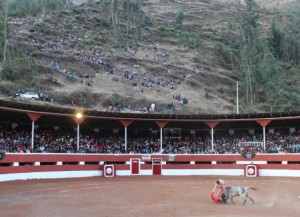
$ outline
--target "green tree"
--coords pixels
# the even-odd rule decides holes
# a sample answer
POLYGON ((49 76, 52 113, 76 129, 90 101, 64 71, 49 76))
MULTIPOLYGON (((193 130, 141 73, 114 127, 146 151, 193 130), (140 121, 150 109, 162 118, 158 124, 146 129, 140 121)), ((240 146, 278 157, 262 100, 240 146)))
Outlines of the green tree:
POLYGON ((5 1, 1 3, 0 4, 0 50, 1 62, 3 59, 3 63, 7 62, 6 61, 7 49, 7 30, 8 32, 7 25, 7 16, 8 18, 7 2, 5 1))
MULTIPOLYGON (((294 27, 289 26, 288 30, 284 31, 280 30, 273 21, 271 28, 271 33, 268 39, 265 35, 261 33, 259 23, 261 16, 261 10, 254 0, 246 0, 246 5, 244 9, 240 4, 234 15, 235 23, 233 21, 232 25, 236 25, 239 31, 237 43, 239 42, 237 47, 240 54, 240 63, 239 68, 244 85, 246 94, 246 99, 245 100, 249 111, 253 111, 258 103, 266 103, 276 111, 288 110, 299 106, 299 101, 298 90, 290 85, 292 82, 286 71, 281 66, 280 61, 284 59, 286 55, 288 60, 298 64, 299 59, 300 49, 297 30, 294 23, 294 27)), ((229 44, 234 45, 234 43, 229 44)))
POLYGON ((183 9, 179 9, 177 12, 175 19, 176 27, 181 28, 182 28, 182 26, 184 18, 184 13, 183 9))
POLYGON ((260 34, 259 24, 260 14, 260 9, 254 0, 246 0, 246 6, 244 9, 240 4, 236 6, 237 10, 234 16, 234 20, 239 30, 240 42, 240 56, 241 62, 240 69, 245 79, 244 82, 246 89, 246 102, 253 108, 256 87, 257 85, 256 74, 260 74, 255 71, 257 62, 260 57, 260 52, 263 50, 264 44, 260 34))
POLYGON ((1 3, 0 6, 0 56, 1 60, 0 63, 3 59, 5 38, 5 9, 4 9, 5 7, 3 3, 1 3))
POLYGON ((111 18, 114 30, 115 36, 116 37, 118 36, 119 30, 119 21, 118 17, 119 13, 118 7, 119 5, 119 1, 117 0, 113 0, 112 4, 112 8, 111 12, 112 10, 111 18))
POLYGON ((272 33, 270 38, 269 41, 270 46, 272 51, 273 51, 274 56, 276 56, 278 60, 282 58, 282 53, 283 55, 282 49, 282 45, 284 37, 285 37, 283 32, 277 27, 274 21, 272 22, 271 31, 272 33))

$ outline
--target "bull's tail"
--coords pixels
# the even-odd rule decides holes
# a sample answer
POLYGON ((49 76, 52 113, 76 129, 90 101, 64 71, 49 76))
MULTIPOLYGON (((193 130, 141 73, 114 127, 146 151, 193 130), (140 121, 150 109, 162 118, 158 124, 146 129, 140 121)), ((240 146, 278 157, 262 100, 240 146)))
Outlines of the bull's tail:
POLYGON ((246 187, 246 189, 257 190, 257 188, 250 187, 246 187))

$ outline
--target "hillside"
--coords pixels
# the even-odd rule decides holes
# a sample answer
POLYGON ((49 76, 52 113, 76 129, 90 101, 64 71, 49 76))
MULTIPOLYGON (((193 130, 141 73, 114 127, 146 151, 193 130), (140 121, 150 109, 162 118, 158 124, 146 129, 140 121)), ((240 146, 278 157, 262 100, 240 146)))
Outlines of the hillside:
MULTIPOLYGON (((74 5, 45 13, 38 13, 34 16, 13 14, 8 17, 9 30, 8 35, 9 52, 8 58, 12 61, 9 69, 4 66, 2 74, 6 76, 1 82, 2 97, 9 100, 23 101, 12 97, 17 90, 48 92, 53 99, 52 103, 46 102, 49 106, 71 106, 102 110, 110 110, 115 106, 115 110, 128 112, 141 111, 154 103, 156 112, 193 114, 198 113, 236 113, 236 83, 239 82, 239 94, 240 112, 270 112, 275 110, 275 106, 268 103, 267 99, 270 94, 263 88, 254 85, 249 88, 246 80, 242 72, 242 58, 236 53, 239 48, 229 48, 230 43, 238 38, 239 28, 235 26, 233 14, 237 13, 236 1, 232 0, 189 0, 185 1, 171 0, 145 0, 115 5, 102 1, 93 1, 83 4, 79 1, 74 5), (180 10, 184 16, 180 18, 180 10), (252 95, 249 101, 249 91, 252 95)), ((296 1, 262 1, 258 4, 269 9, 261 9, 260 25, 262 34, 266 36, 271 32, 271 17, 275 15, 269 11, 270 8, 287 8, 289 4, 294 5, 296 1)), ((284 85, 294 87, 295 95, 299 81, 299 63, 290 64, 284 61, 280 61, 288 70, 277 72, 290 77, 284 85)), ((277 111, 289 109, 299 109, 299 102, 289 105, 282 99, 274 102, 277 111)), ((293 21, 292 16, 278 12, 279 22, 293 21)), ((240 9, 245 10, 245 2, 240 9)), ((282 87, 288 92, 288 88, 282 87)), ((268 68, 263 70, 274 70, 268 68)))

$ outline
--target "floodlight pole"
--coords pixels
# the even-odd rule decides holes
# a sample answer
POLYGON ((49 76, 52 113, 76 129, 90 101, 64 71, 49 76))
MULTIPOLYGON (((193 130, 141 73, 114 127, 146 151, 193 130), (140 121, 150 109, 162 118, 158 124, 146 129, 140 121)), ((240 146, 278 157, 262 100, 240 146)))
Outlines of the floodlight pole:
POLYGON ((80 134, 80 126, 81 125, 77 124, 77 152, 79 152, 79 148, 80 134))

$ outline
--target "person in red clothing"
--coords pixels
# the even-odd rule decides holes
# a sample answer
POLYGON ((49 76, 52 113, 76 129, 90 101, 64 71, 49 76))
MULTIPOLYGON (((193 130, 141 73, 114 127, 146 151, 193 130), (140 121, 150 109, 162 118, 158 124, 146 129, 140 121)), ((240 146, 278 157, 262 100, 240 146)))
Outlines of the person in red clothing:
POLYGON ((220 199, 222 194, 225 190, 226 186, 226 183, 223 181, 225 180, 219 179, 217 181, 216 179, 215 185, 212 191, 213 194, 217 188, 219 189, 218 193, 216 195, 217 198, 220 199))

